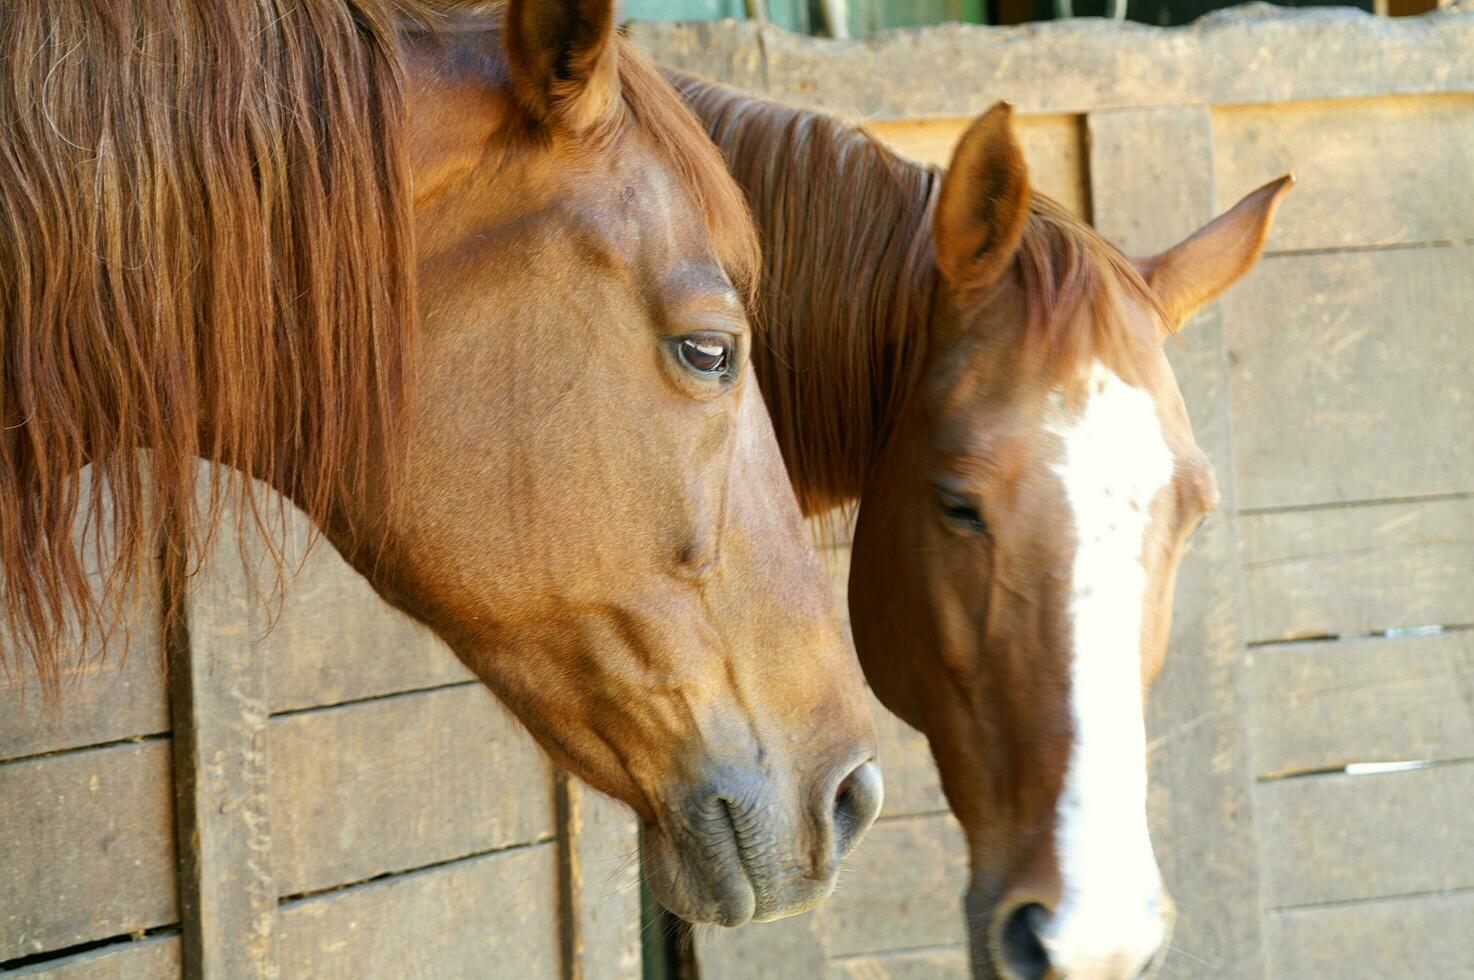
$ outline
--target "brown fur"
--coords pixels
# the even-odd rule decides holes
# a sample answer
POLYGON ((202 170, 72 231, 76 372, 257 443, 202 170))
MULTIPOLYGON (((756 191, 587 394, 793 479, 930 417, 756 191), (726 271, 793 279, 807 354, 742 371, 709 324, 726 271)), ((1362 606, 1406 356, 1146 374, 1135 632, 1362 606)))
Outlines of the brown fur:
MULTIPOLYGON (((0 14, 0 525, 0 629, 12 638, 5 668, 28 656, 48 695, 56 696, 62 641, 74 642, 113 616, 157 546, 159 522, 170 515, 188 548, 164 550, 164 576, 182 582, 190 554, 203 554, 226 499, 276 542, 281 525, 246 474, 287 492, 318 526, 366 493, 368 447, 380 447, 391 470, 399 447, 417 313, 404 112, 403 35, 455 27, 454 8, 474 5, 369 1, 204 4, 62 1, 8 5, 0 14), (73 531, 79 515, 106 510, 111 520, 94 524, 86 544, 111 558, 106 587, 94 594, 73 531), (196 459, 202 455, 237 468, 214 468, 209 497, 196 498, 196 459), (93 471, 84 500, 81 470, 93 471)), ((697 202, 729 270, 741 282, 754 282, 758 248, 742 202, 712 150, 655 72, 617 38, 625 111, 610 115, 613 135, 633 127, 655 140, 697 202)))

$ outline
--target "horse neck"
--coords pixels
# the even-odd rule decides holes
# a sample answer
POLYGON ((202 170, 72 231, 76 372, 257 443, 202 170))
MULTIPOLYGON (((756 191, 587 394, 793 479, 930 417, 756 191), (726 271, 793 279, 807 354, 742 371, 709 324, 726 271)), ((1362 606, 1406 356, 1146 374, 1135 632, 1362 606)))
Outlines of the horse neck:
POLYGON ((745 191, 764 240, 764 270, 753 316, 760 335, 753 358, 784 457, 805 514, 820 513, 860 497, 868 474, 919 375, 939 284, 930 231, 940 180, 940 172, 899 159, 860 130, 823 115, 763 102, 691 77, 671 76, 724 154, 732 174, 745 191))

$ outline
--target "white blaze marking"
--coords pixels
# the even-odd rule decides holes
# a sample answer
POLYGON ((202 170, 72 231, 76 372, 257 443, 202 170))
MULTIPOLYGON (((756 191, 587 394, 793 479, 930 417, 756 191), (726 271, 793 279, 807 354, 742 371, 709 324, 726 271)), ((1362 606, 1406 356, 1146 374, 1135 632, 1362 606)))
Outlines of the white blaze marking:
POLYGON ((1054 468, 1062 480, 1073 517, 1076 540, 1069 611, 1072 623, 1071 707, 1075 734, 1055 828, 1062 884, 1061 902, 1039 936, 1057 968, 1071 978, 1135 977, 1164 939, 1162 888, 1146 822, 1146 750, 1140 673, 1143 611, 1146 585, 1143 551, 1153 498, 1170 482, 1175 463, 1151 397, 1096 362, 1089 371, 1084 405, 1072 413, 1059 402, 1059 415, 1048 427, 1063 441, 1063 455, 1054 468))

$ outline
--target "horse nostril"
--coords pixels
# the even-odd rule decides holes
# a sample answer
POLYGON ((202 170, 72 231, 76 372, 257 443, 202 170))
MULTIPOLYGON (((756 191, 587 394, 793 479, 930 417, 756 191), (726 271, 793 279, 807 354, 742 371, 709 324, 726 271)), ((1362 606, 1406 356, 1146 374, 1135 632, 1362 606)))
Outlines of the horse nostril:
POLYGON ((834 833, 834 858, 842 861, 861 839, 879 814, 883 800, 883 785, 879 767, 873 762, 865 762, 840 781, 835 791, 833 809, 834 833))
POLYGON ((1045 907, 1037 903, 1028 903, 1017 907, 1010 913, 999 934, 999 951, 1005 976, 1013 980, 1041 980, 1048 975, 1050 968, 1049 957, 1039 937, 1039 931, 1047 920, 1049 913, 1045 907))

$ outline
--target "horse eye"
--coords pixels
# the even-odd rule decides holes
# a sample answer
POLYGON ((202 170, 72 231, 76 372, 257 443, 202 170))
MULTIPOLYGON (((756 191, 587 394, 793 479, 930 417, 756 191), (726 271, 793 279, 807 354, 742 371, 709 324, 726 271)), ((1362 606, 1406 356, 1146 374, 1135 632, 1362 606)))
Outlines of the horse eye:
POLYGON ((705 333, 678 338, 676 346, 677 355, 683 365, 698 375, 711 378, 718 378, 730 374, 733 362, 734 340, 729 335, 714 333, 705 333))
POLYGON ((939 510, 947 522, 972 534, 987 535, 989 528, 977 505, 967 497, 939 488, 937 492, 939 510))

